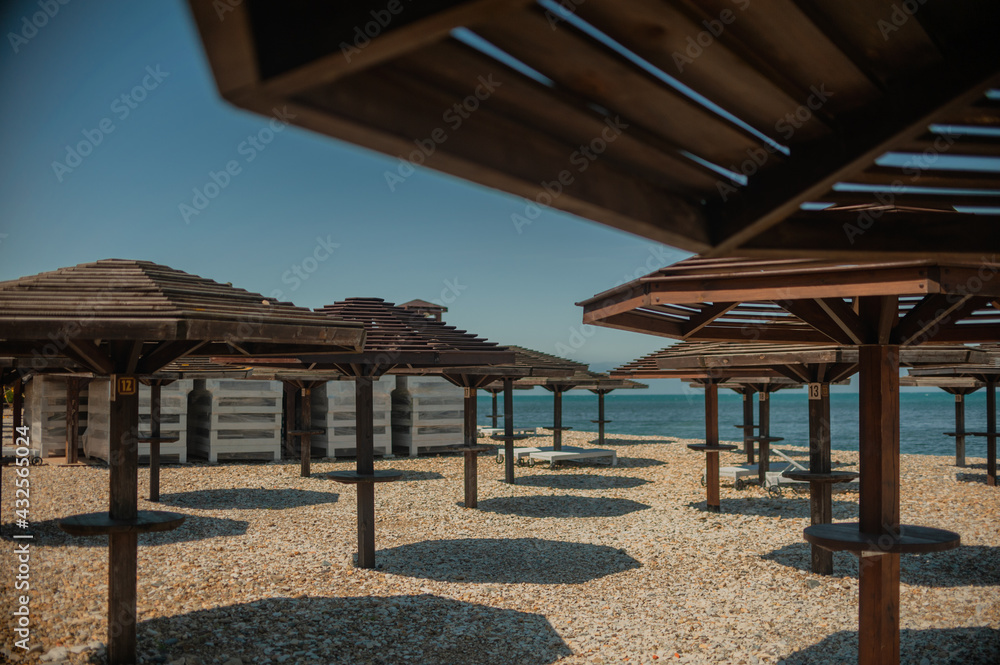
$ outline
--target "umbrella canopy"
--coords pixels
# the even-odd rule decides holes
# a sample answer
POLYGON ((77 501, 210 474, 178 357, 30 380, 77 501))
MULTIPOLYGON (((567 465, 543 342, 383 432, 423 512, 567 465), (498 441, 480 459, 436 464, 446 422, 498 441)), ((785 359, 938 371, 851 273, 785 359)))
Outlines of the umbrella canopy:
POLYGON ((860 522, 810 525, 803 534, 810 543, 829 549, 863 553, 860 577, 859 658, 862 663, 899 662, 899 554, 957 548, 961 538, 951 531, 899 524, 899 382, 900 348, 926 343, 992 341, 998 338, 1000 322, 994 303, 1000 299, 1000 263, 991 257, 978 260, 927 260, 841 263, 816 259, 761 260, 691 258, 583 301, 584 322, 676 338, 721 341, 836 344, 858 346, 860 422, 860 522))
POLYGON ((385 174, 387 189, 394 192, 420 164, 527 198, 525 206, 510 217, 513 228, 522 233, 544 204, 689 251, 793 256, 841 254, 855 256, 977 254, 1000 247, 997 207, 1000 173, 974 160, 954 160, 955 156, 997 156, 996 130, 1000 117, 994 90, 1000 85, 1000 47, 993 28, 1000 23, 1000 5, 972 0, 923 0, 919 3, 861 0, 822 3, 661 0, 630 0, 574 2, 508 0, 453 1, 371 8, 367 4, 246 1, 223 6, 211 0, 188 0, 221 96, 239 107, 373 149, 399 160, 385 174))
POLYGON ((109 512, 72 516, 61 521, 60 526, 73 535, 109 535, 109 626, 108 657, 112 665, 136 662, 136 631, 137 533, 170 530, 180 525, 184 516, 162 511, 137 511, 138 382, 179 358, 194 355, 282 354, 321 349, 356 352, 364 343, 364 328, 356 323, 342 323, 289 304, 146 261, 112 259, 79 265, 0 283, 0 354, 35 359, 43 368, 47 359, 68 358, 85 370, 111 378, 109 512))

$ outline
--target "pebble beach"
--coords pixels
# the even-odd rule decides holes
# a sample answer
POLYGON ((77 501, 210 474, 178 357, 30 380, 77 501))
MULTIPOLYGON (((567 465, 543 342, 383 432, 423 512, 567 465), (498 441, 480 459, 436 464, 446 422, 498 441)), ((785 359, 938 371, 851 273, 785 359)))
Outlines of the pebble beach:
MULTIPOLYGON (((164 465, 159 504, 148 503, 148 469, 140 467, 139 510, 171 510, 189 516, 178 530, 139 536, 138 662, 195 665, 370 663, 574 665, 588 663, 855 663, 857 659, 857 558, 837 552, 834 576, 812 575, 802 529, 809 524, 808 492, 789 488, 776 497, 757 487, 737 490, 723 480, 721 514, 705 512, 704 456, 685 447, 696 440, 611 434, 604 445, 618 451, 618 466, 596 463, 517 467, 517 485, 503 483, 503 469, 488 452, 479 457, 479 509, 462 507, 462 457, 454 454, 376 460, 376 468, 403 471, 403 481, 376 485, 376 570, 356 569, 355 488, 323 477, 327 472, 353 468, 354 459, 314 460, 312 478, 300 478, 298 462, 164 465)), ((901 647, 903 664, 997 664, 1000 655, 1000 493, 985 484, 985 459, 971 458, 963 469, 944 456, 902 455, 901 460, 901 522, 946 528, 962 534, 962 547, 949 552, 901 557, 901 647)), ((13 617, 6 611, 1 662, 104 663, 108 567, 106 538, 71 538, 55 525, 64 516, 107 509, 108 471, 104 466, 64 467, 49 464, 31 468, 31 653, 13 647, 13 617)), ((14 466, 2 471, 3 607, 14 606, 14 466)), ((834 494, 834 521, 857 519, 857 486, 834 494)), ((834 463, 844 470, 857 469, 857 452, 833 451, 834 463)), ((564 445, 594 446, 593 433, 565 432, 564 445)), ((552 445, 548 436, 518 442, 519 446, 552 445)), ((741 463, 739 451, 722 455, 722 465, 741 463)))

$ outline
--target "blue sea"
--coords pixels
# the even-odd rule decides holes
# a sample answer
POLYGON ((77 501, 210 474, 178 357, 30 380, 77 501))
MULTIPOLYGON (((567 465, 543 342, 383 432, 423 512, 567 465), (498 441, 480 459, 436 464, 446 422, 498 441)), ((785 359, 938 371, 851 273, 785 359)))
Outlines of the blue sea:
MULTIPOLYGON (((659 395, 641 394, 634 391, 619 391, 606 396, 605 417, 613 421, 606 426, 606 433, 613 435, 644 435, 704 439, 704 392, 699 391, 686 395, 659 395)), ((942 433, 954 430, 954 396, 938 390, 931 392, 902 392, 900 396, 900 449, 903 454, 954 455, 954 439, 942 433)), ((808 446, 808 424, 807 395, 803 392, 779 392, 771 395, 771 436, 784 437, 783 444, 808 446)), ((854 393, 832 393, 831 398, 832 449, 857 450, 859 445, 858 422, 858 395, 854 393)), ((552 426, 552 394, 514 391, 514 426, 519 427, 552 426)), ((589 421, 597 418, 597 396, 585 391, 571 391, 563 395, 563 425, 578 431, 596 432, 597 426, 589 421)), ((723 440, 742 441, 742 432, 732 426, 742 422, 742 397, 729 391, 719 390, 719 420, 720 436, 723 440)), ((966 396, 965 419, 967 431, 986 431, 986 399, 984 390, 966 396)), ((985 457, 985 437, 966 437, 966 455, 972 457, 985 457)), ((480 393, 478 404, 479 424, 488 425, 491 411, 491 395, 480 393)), ((502 425, 503 395, 497 400, 502 425)), ((755 424, 757 403, 755 398, 755 424)))

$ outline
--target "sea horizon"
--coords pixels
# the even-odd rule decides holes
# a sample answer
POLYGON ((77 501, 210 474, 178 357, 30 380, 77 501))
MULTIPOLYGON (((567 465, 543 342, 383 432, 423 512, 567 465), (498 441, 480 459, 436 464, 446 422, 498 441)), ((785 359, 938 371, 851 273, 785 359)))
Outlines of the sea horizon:
MULTIPOLYGON (((701 439, 705 438, 704 393, 700 391, 687 394, 646 394, 622 391, 608 394, 605 399, 606 434, 610 436, 635 435, 701 439)), ((900 393, 900 453, 908 454, 955 456, 954 437, 946 436, 944 432, 954 431, 954 396, 943 391, 900 393)), ((771 394, 770 434, 785 439, 776 445, 808 446, 807 395, 802 391, 771 394)), ((859 450, 858 393, 832 393, 831 398, 831 447, 835 450, 859 450)), ((514 427, 546 427, 552 425, 553 399, 551 393, 530 393, 514 391, 514 427)), ((579 390, 563 394, 563 425, 578 431, 597 433, 597 395, 579 390)), ((742 441, 742 432, 734 426, 742 422, 742 396, 728 391, 719 391, 719 430, 721 440, 742 441)), ((986 431, 986 396, 984 390, 965 396, 965 431, 986 431)), ((986 457, 986 438, 967 436, 965 454, 969 457, 986 457)), ((484 426, 490 424, 491 395, 479 392, 477 423, 484 426)), ((500 394, 498 407, 502 427, 503 398, 500 394)), ((758 401, 754 399, 755 423, 758 423, 758 401)))

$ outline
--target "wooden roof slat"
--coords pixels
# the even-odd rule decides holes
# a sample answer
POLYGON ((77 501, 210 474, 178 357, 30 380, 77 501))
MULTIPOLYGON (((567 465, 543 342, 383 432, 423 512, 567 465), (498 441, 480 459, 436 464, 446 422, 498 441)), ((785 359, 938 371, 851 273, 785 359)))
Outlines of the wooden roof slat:
POLYGON ((493 44, 556 82, 610 110, 634 118, 648 129, 660 132, 664 138, 704 159, 722 166, 745 158, 746 150, 761 147, 760 139, 754 138, 743 129, 722 118, 568 25, 553 30, 540 8, 522 12, 511 12, 502 19, 476 26, 474 31, 493 44))
MULTIPOLYGON (((655 0, 597 0, 581 4, 574 9, 576 14, 663 71, 673 76, 725 109, 739 109, 738 115, 749 124, 778 140, 782 138, 775 130, 775 122, 810 94, 808 87, 801 87, 731 35, 726 35, 724 40, 715 40, 708 48, 692 47, 687 37, 696 38, 706 29, 704 21, 716 21, 725 29, 731 21, 722 22, 719 15, 712 16, 684 5, 674 6, 655 0)), ((797 140, 811 140, 831 131, 814 116, 803 124, 797 140)), ((738 21, 739 6, 733 5, 726 16, 738 21)))

